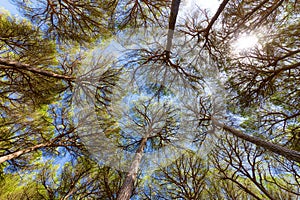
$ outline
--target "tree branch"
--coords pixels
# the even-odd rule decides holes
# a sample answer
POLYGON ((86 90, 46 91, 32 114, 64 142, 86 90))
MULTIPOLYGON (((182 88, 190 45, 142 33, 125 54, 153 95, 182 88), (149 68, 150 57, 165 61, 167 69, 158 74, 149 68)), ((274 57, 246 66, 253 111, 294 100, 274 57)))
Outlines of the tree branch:
POLYGON ((59 79, 70 81, 74 81, 75 79, 75 77, 73 77, 65 75, 58 74, 50 71, 48 71, 30 66, 29 64, 25 64, 20 62, 12 61, 8 59, 0 58, 0 69, 19 69, 29 71, 33 73, 34 73, 49 77, 59 79))
POLYGON ((272 152, 280 155, 291 160, 295 161, 300 163, 300 152, 293 150, 287 148, 270 142, 264 140, 258 137, 248 135, 232 127, 226 125, 217 121, 216 119, 212 119, 214 125, 215 125, 224 130, 229 132, 235 136, 239 138, 254 144, 258 146, 262 147, 272 152))

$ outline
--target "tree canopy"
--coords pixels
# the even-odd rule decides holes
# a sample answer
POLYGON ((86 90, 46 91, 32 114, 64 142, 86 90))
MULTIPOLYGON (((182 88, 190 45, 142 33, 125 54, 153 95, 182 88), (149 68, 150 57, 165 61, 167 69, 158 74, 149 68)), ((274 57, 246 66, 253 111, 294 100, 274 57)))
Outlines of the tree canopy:
POLYGON ((224 0, 218 2, 218 7, 210 10, 192 0, 141 0, 110 1, 102 0, 11 0, 13 4, 19 8, 20 16, 14 16, 0 9, 0 199, 107 199, 111 200, 148 199, 296 199, 300 196, 300 29, 300 3, 296 0, 224 0))

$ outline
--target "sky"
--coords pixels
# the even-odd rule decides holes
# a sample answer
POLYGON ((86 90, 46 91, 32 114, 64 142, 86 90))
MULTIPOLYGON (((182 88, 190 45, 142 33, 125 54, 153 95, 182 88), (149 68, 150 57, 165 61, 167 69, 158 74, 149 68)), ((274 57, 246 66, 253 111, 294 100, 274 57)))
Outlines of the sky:
POLYGON ((204 9, 208 9, 212 11, 212 12, 217 10, 218 7, 220 3, 220 0, 182 0, 181 6, 182 5, 193 8, 195 8, 195 5, 197 5, 201 8, 204 9))
POLYGON ((18 14, 17 7, 12 4, 11 4, 9 0, 0 0, 0 8, 3 8, 9 11, 10 11, 11 14, 14 15, 18 14))

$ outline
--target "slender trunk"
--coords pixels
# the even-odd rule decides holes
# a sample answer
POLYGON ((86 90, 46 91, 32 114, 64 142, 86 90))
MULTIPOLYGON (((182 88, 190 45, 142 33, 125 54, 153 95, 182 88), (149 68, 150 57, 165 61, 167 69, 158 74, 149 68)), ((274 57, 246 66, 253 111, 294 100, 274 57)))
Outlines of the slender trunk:
POLYGON ((206 37, 208 37, 209 33, 212 28, 212 27, 219 17, 225 8, 226 6, 229 2, 229 0, 223 0, 218 9, 216 13, 212 18, 205 30, 206 33, 205 34, 206 37))
POLYGON ((124 182, 118 194, 117 200, 129 200, 132 194, 134 182, 135 182, 137 175, 142 156, 143 156, 143 151, 146 145, 147 139, 147 137, 146 137, 144 138, 143 138, 136 152, 135 156, 127 174, 124 182))
POLYGON ((172 43, 175 27, 177 17, 179 9, 180 1, 181 0, 172 0, 171 10, 169 20, 168 34, 167 39, 167 44, 166 49, 168 58, 171 50, 172 43))
POLYGON ((213 119, 213 124, 223 129, 224 130, 229 132, 239 138, 254 144, 258 146, 262 147, 272 152, 280 155, 291 160, 295 161, 300 163, 300 152, 293 150, 287 148, 264 140, 258 137, 252 136, 245 134, 242 132, 224 124, 217 121, 218 120, 213 119))
POLYGON ((30 152, 35 151, 41 148, 50 146, 52 143, 50 142, 46 142, 48 143, 44 143, 40 144, 20 150, 4 156, 0 156, 0 164, 4 162, 18 157, 22 155, 30 152))
POLYGON ((1 68, 8 69, 19 69, 29 71, 33 73, 39 74, 45 76, 54 78, 59 79, 61 79, 69 81, 76 80, 74 79, 76 78, 65 75, 57 74, 53 72, 40 69, 41 68, 37 68, 30 66, 30 65, 18 62, 9 60, 8 59, 0 58, 0 70, 1 68), (4 66, 1 66, 2 65, 4 66))

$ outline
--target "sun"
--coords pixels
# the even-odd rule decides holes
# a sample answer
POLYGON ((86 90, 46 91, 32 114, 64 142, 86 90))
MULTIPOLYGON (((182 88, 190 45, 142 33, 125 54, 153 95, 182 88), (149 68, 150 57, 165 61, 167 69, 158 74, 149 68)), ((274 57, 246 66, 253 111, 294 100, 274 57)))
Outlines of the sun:
POLYGON ((252 34, 242 34, 233 44, 233 51, 236 53, 238 53, 250 50, 254 48, 258 45, 258 37, 256 35, 252 34))

